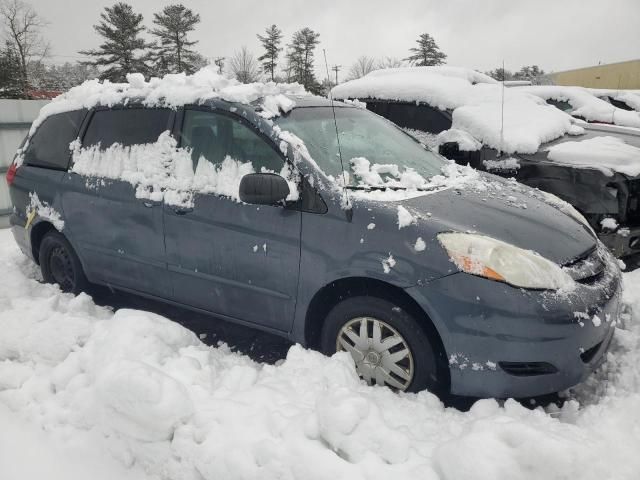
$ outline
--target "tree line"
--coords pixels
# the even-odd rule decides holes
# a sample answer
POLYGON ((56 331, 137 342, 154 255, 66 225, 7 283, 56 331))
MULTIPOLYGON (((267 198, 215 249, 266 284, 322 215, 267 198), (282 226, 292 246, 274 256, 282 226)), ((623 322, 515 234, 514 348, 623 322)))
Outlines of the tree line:
MULTIPOLYGON (((179 3, 168 5, 153 15, 150 26, 145 25, 143 15, 136 12, 130 3, 120 2, 104 8, 94 29, 100 40, 98 48, 78 51, 85 60, 57 65, 45 61, 51 49, 41 32, 47 23, 30 5, 21 0, 0 0, 0 23, 4 39, 4 46, 0 48, 0 96, 18 98, 33 97, 35 91, 51 89, 64 91, 93 77, 120 83, 126 80, 126 73, 141 72, 148 78, 173 73, 192 73, 212 62, 219 73, 232 77, 244 83, 266 80, 281 82, 297 82, 313 93, 323 93, 338 81, 339 66, 332 66, 336 79, 327 78, 320 81, 316 78, 316 50, 320 42, 320 34, 306 26, 296 31, 286 43, 283 32, 276 24, 267 27, 263 33, 257 35, 262 51, 257 57, 244 45, 228 57, 220 56, 209 60, 196 50, 198 41, 192 39, 192 34, 201 21, 199 14, 179 3)), ((423 33, 418 38, 414 47, 409 48, 409 55, 402 59, 391 57, 378 58, 361 56, 350 67, 345 78, 349 80, 361 77, 376 69, 406 66, 431 66, 445 63, 447 55, 441 51, 434 38, 429 33, 423 33)), ((497 69, 486 73, 501 80, 544 73, 537 66, 525 67, 514 75, 497 69)))

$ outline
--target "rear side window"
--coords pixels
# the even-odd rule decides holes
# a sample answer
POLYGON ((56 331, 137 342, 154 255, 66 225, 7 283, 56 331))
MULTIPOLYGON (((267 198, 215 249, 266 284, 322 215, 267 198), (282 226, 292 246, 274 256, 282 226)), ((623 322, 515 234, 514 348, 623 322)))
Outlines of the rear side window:
POLYGON ((38 128, 33 136, 29 140, 29 144, 25 156, 25 165, 63 170, 68 168, 71 153, 68 145, 77 138, 78 132, 86 111, 85 109, 53 115, 47 118, 38 128))
POLYGON ((411 103, 375 102, 367 101, 367 109, 384 117, 401 127, 420 130, 432 133, 438 133, 451 128, 452 122, 449 114, 438 109, 423 104, 419 105, 411 103))
POLYGON ((170 128, 168 124, 171 110, 165 109, 131 108, 127 109, 101 110, 95 111, 84 136, 82 144, 86 147, 100 144, 101 149, 105 149, 117 143, 123 146, 152 143, 156 142, 161 133, 170 128))

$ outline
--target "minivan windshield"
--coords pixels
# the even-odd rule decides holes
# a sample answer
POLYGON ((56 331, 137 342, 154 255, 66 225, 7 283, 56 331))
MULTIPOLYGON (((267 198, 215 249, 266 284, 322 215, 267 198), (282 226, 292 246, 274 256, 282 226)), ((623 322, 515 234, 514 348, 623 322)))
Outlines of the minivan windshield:
MULTIPOLYGON (((391 187, 400 188, 408 186, 419 189, 422 182, 415 183, 415 179, 418 174, 424 184, 431 177, 442 173, 441 169, 445 162, 440 156, 432 152, 388 121, 364 109, 337 107, 335 113, 338 130, 343 164, 348 173, 347 182, 349 186, 391 187), (412 182, 402 181, 406 177, 410 177, 412 182)), ((304 107, 294 109, 286 116, 279 118, 276 122, 282 129, 291 132, 303 140, 312 158, 325 173, 341 181, 342 172, 332 108, 328 107, 304 107)))

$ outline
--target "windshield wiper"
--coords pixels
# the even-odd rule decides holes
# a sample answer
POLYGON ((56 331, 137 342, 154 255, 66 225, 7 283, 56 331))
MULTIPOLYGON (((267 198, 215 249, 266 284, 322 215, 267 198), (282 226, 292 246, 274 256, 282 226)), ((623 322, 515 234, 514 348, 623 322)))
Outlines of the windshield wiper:
MULTIPOLYGON (((403 190, 407 190, 407 187, 397 186, 386 186, 370 185, 372 186, 366 185, 347 185, 346 188, 350 190, 357 190, 370 191, 374 190, 378 191, 389 190, 398 191, 403 190)), ((431 186, 429 187, 416 188, 416 190, 421 191, 429 191, 436 190, 439 186, 431 186)))

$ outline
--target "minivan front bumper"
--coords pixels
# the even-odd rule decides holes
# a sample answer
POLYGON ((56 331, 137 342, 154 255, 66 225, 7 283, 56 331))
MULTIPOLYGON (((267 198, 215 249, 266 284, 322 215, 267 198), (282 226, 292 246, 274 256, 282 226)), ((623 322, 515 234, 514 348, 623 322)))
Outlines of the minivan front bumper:
POLYGON ((427 312, 440 334, 449 364, 451 394, 477 397, 514 398, 530 397, 561 391, 580 383, 601 363, 612 338, 619 312, 621 274, 612 256, 607 251, 605 271, 590 284, 579 284, 569 293, 562 293, 521 289, 464 273, 456 273, 421 286, 410 287, 406 290, 427 312))

